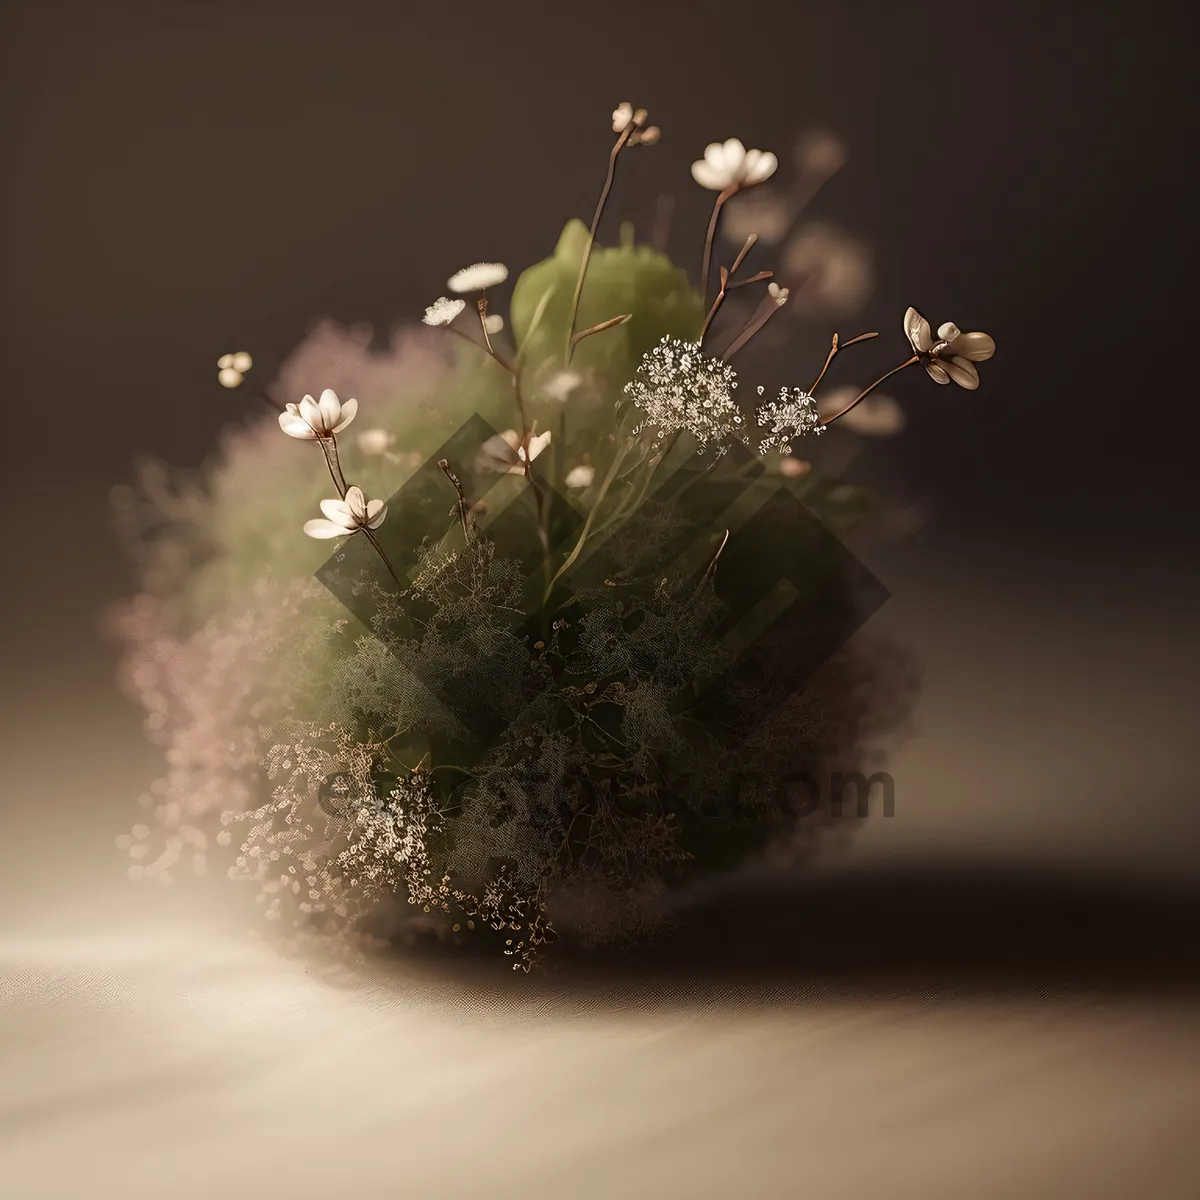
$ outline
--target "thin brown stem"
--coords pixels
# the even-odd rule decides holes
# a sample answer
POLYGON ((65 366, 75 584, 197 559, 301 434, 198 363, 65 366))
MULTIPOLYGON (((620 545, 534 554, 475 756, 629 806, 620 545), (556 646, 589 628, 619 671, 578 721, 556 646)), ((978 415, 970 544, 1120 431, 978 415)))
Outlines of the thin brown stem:
POLYGON ((520 375, 514 373, 513 378, 514 396, 521 424, 521 434, 522 442, 533 431, 526 413, 520 375))
POLYGON ((880 384, 896 373, 919 361, 920 355, 915 355, 885 373, 864 389, 840 411, 822 422, 826 426, 843 416, 852 409, 880 384))
POLYGON ((719 268, 721 284, 718 294, 705 320, 700 336, 701 345, 716 314, 724 301, 728 288, 733 285, 730 281, 736 274, 749 252, 758 240, 758 234, 749 235, 731 267, 728 271, 723 267, 719 268))
POLYGON ((771 279, 774 273, 770 270, 762 270, 754 275, 741 280, 731 280, 728 285, 729 289, 741 287, 758 282, 771 279))
POLYGON ((708 330, 726 295, 728 284, 728 273, 724 267, 719 267, 719 274, 721 284, 718 293, 706 317, 702 327, 699 340, 702 346, 708 330))
POLYGON ((700 287, 700 293, 702 297, 706 296, 707 292, 712 246, 719 217, 722 208, 727 200, 739 190, 740 185, 734 183, 718 194, 712 212, 706 234, 703 254, 700 287))
MULTIPOLYGON (((337 450, 336 438, 332 435, 318 439, 333 483, 343 501, 348 491, 337 450)), ((358 526, 366 536, 383 562, 387 570, 399 587, 403 586, 374 531, 365 525, 358 526)))
POLYGON ((730 535, 730 529, 725 529, 723 537, 702 579, 702 583, 711 580, 715 574, 718 561, 728 542, 730 535))
MULTIPOLYGON (((553 585, 551 562, 551 548, 549 534, 549 498, 546 491, 533 473, 528 448, 528 436, 523 441, 525 448, 522 458, 526 479, 534 493, 536 525, 539 540, 542 550, 542 560, 545 594, 548 595, 553 585)), ((548 615, 543 604, 543 619, 548 615)))
POLYGON ((572 339, 575 331, 575 326, 582 289, 601 217, 613 182, 617 157, 636 127, 631 123, 620 133, 609 155, 606 177, 595 209, 584 250, 570 308, 565 349, 564 354, 565 362, 569 365, 573 349, 572 339))
POLYGON ((729 278, 734 277, 751 250, 758 240, 758 235, 752 233, 747 238, 742 248, 735 259, 729 271, 729 278))
POLYGON ((782 306, 778 301, 768 295, 762 301, 747 324, 721 355, 722 359, 727 362, 757 334, 767 322, 782 306))
POLYGON ((507 371, 515 377, 517 372, 515 367, 495 353, 491 347, 489 341, 487 345, 481 345, 465 332, 451 324, 443 327, 467 341, 471 345, 490 357, 507 371))
POLYGON ((834 332, 831 342, 831 346, 826 359, 818 375, 808 390, 808 394, 812 394, 823 378, 839 349, 839 344, 838 335, 834 332))
POLYGON ((830 351, 820 372, 808 390, 808 394, 812 394, 822 380, 835 356, 842 350, 856 344, 879 336, 875 331, 858 335, 844 343, 840 343, 837 333, 833 335, 830 351))
POLYGON ((486 292, 477 299, 477 309, 486 348, 488 354, 495 358, 496 356, 490 340, 490 336, 487 327, 487 309, 486 292))
POLYGON ((318 439, 321 448, 332 480, 338 492, 340 498, 344 500, 348 489, 341 468, 336 445, 336 440, 332 435, 327 438, 323 437, 318 439))
POLYGON ((396 584, 402 590, 404 585, 398 576, 384 550, 374 530, 364 525, 360 527, 368 539, 396 584))
POLYGON ((572 338, 572 346, 590 336, 604 331, 610 328, 626 323, 632 319, 633 313, 626 313, 609 319, 587 329, 574 334, 572 338))
POLYGON ((461 526, 466 540, 470 539, 469 518, 469 506, 461 482, 446 459, 439 459, 436 464, 454 488, 457 498, 457 510, 461 526))

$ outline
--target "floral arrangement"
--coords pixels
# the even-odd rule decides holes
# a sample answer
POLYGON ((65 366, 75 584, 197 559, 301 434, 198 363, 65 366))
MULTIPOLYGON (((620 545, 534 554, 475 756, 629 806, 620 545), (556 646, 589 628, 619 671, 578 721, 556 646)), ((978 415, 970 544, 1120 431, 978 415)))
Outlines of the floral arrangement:
MULTIPOLYGON (((831 407, 818 393, 840 354, 878 336, 834 337, 813 382, 743 391, 735 361, 790 300, 771 270, 747 267, 760 238, 749 230, 728 265, 719 261, 724 206, 776 174, 777 158, 733 139, 708 145, 691 176, 715 196, 695 283, 658 247, 596 240, 620 163, 661 139, 644 110, 623 102, 614 112, 606 175, 589 227, 571 220, 550 257, 519 274, 503 314, 497 297, 510 276, 504 264, 481 261, 452 273, 418 329, 402 330, 382 353, 366 333, 322 326, 263 399, 275 414, 230 435, 214 467, 190 477, 153 466, 115 499, 142 566, 145 589, 120 615, 127 683, 148 708, 147 729, 167 747, 167 771, 143 798, 148 817, 121 838, 135 876, 162 880, 216 861, 255 886, 266 916, 298 936, 321 936, 347 948, 365 937, 487 938, 525 970, 560 936, 596 944, 644 936, 668 921, 679 885, 766 856, 792 861, 839 819, 837 797, 797 796, 796 781, 857 768, 905 709, 906 689, 895 655, 855 634, 880 592, 837 538, 866 512, 870 497, 812 470, 802 447, 868 409, 881 382, 919 363, 934 381, 974 389, 993 339, 906 312, 902 360, 831 407)), ((241 388, 254 365, 245 351, 220 358, 218 383, 241 388)), ((730 210, 784 228, 766 207, 730 210)))

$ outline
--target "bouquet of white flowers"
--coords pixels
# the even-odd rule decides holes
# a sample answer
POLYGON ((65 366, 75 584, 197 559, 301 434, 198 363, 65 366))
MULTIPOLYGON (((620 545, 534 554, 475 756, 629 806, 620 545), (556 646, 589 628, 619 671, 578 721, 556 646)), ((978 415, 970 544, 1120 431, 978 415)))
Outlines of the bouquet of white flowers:
MULTIPOLYGON (((551 256, 519 275, 504 314, 497 299, 510 274, 501 263, 476 263, 452 274, 423 320, 380 354, 363 333, 322 326, 266 397, 276 416, 230 436, 215 467, 195 478, 149 468, 122 510, 141 552, 146 588, 122 615, 127 679, 149 709, 148 729, 168 747, 168 770, 143 798, 150 816, 122 838, 136 876, 163 879, 225 853, 229 874, 256 883, 267 918, 343 944, 430 929, 449 939, 488 937, 525 970, 558 935, 598 944, 644 935, 668 919, 671 889, 770 850, 792 855, 840 816, 840 796, 811 785, 835 770, 856 771, 872 736, 894 724, 906 698, 891 655, 852 636, 887 594, 835 537, 866 510, 866 494, 820 476, 796 451, 863 404, 882 380, 919 362, 936 382, 978 386, 975 364, 995 352, 991 338, 905 314, 902 360, 831 410, 816 395, 839 353, 878 336, 834 337, 813 382, 744 391, 733 361, 790 299, 768 269, 749 271, 753 232, 726 266, 713 251, 724 205, 776 172, 776 157, 733 140, 709 145, 691 175, 716 194, 696 285, 660 251, 624 232, 619 246, 600 247, 596 236, 620 162, 660 139, 645 111, 624 103, 614 111, 606 177, 590 226, 570 221, 551 256), (730 296, 758 296, 729 328, 730 296)), ((238 388, 254 363, 244 352, 220 359, 219 382, 238 388)))

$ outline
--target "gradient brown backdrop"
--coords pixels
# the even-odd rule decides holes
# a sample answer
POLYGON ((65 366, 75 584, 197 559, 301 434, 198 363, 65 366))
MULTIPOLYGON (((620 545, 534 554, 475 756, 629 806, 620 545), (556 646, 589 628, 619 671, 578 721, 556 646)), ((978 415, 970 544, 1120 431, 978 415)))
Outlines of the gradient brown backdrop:
POLYGON ((1193 4, 1024 2, 367 3, 362 0, 8 0, 0 9, 3 146, 3 580, 0 820, 0 1193, 15 1200, 240 1196, 729 1197, 1192 1199, 1199 1191, 1200 1021, 1196 1021, 1197 669, 1191 288, 1195 265, 1193 4), (561 223, 594 203, 612 106, 624 97, 649 106, 665 137, 621 179, 623 205, 647 221, 658 190, 679 188, 675 252, 693 254, 707 198, 686 184, 686 166, 712 137, 783 150, 801 129, 825 124, 846 141, 851 159, 813 208, 876 247, 879 283, 861 325, 895 336, 906 305, 992 333, 1001 347, 974 395, 907 377, 896 385, 911 428, 858 462, 931 502, 933 519, 917 538, 867 553, 894 598, 875 620, 914 647, 926 672, 915 737, 895 755, 896 817, 873 820, 793 893, 720 899, 631 962, 573 962, 565 977, 519 981, 402 958, 351 990, 331 987, 320 966, 244 945, 244 915, 127 883, 111 838, 135 819, 134 799, 158 766, 135 709, 114 690, 115 651, 98 634, 98 612, 133 585, 111 533, 106 494, 143 454, 199 464, 246 401, 213 382, 217 354, 248 347, 264 380, 321 313, 384 327, 436 297, 449 270, 478 257, 522 265, 546 254, 561 223))

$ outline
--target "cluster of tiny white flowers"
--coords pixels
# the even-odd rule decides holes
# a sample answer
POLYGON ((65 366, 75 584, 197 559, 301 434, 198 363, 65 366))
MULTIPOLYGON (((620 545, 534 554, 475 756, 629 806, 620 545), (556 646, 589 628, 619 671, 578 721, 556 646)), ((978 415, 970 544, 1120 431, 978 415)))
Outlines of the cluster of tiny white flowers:
POLYGON ((465 301, 442 296, 426 308, 423 323, 432 326, 441 326, 450 324, 465 308, 465 301))
POLYGON ((411 779, 398 782, 387 797, 373 797, 355 805, 350 818, 353 823, 348 846, 333 859, 336 877, 370 895, 397 890, 407 891, 409 903, 428 905, 438 902, 437 880, 429 856, 427 843, 430 836, 440 831, 440 824, 423 776, 414 775, 411 779))
MULTIPOLYGON (((756 414, 757 424, 769 433, 760 443, 758 452, 764 454, 773 447, 783 455, 791 454, 791 443, 794 439, 811 434, 820 435, 824 430, 816 400, 807 392, 798 387, 790 388, 785 387, 780 390, 778 399, 760 406, 756 414)), ((759 395, 764 390, 759 387, 759 395)))
POLYGON ((690 433, 703 448, 715 443, 718 457, 727 450, 729 437, 739 435, 743 419, 732 395, 737 385, 736 371, 727 363, 704 354, 698 342, 682 340, 668 335, 644 355, 633 379, 625 386, 624 395, 642 412, 644 419, 633 429, 635 434, 652 428, 656 445, 669 435, 682 431, 690 433))

